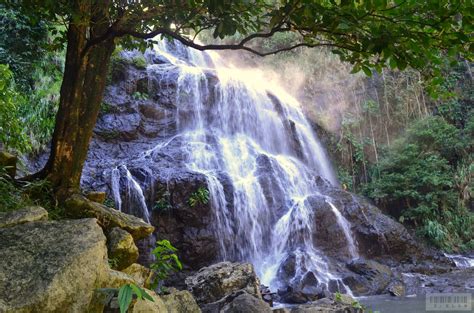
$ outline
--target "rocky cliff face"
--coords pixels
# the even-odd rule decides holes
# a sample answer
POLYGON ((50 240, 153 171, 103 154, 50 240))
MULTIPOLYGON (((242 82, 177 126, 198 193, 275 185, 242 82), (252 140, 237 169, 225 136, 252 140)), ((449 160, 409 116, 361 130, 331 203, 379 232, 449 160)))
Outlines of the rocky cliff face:
MULTIPOLYGON (((180 134, 178 124, 191 119, 195 111, 177 106, 179 73, 170 65, 165 74, 156 72, 153 66, 146 68, 137 67, 132 60, 143 56, 137 52, 126 52, 112 69, 111 81, 106 91, 103 108, 98 119, 82 179, 83 189, 106 191, 110 199, 115 199, 115 206, 151 222, 156 228, 155 237, 169 239, 179 250, 179 255, 187 270, 195 270, 223 259, 222 246, 239 250, 239 237, 220 238, 215 226, 222 222, 215 210, 214 201, 198 201, 192 206, 189 201, 199 189, 213 190, 207 177, 201 172, 191 170, 186 162, 190 152, 186 142, 180 134)), ((370 203, 331 184, 315 172, 312 183, 315 188, 314 193, 305 199, 305 207, 309 208, 313 217, 310 237, 315 247, 324 253, 324 261, 335 278, 322 283, 315 278, 311 281, 305 273, 301 260, 295 265, 295 259, 290 252, 277 270, 281 289, 303 290, 310 280, 309 287, 320 287, 309 292, 319 297, 324 294, 324 290, 345 291, 347 287, 359 284, 372 285, 359 293, 366 294, 385 292, 389 282, 397 275, 384 273, 383 283, 378 279, 366 281, 359 278, 367 273, 355 271, 350 265, 353 256, 347 238, 347 231, 341 226, 340 219, 326 201, 329 197, 342 216, 350 225, 349 231, 355 242, 358 256, 391 265, 400 262, 413 265, 423 258, 428 258, 402 225, 382 213, 370 203)), ((260 191, 274 214, 268 218, 281 218, 285 211, 285 192, 274 179, 272 160, 263 154, 256 159, 255 176, 261 187, 260 191)), ((224 171, 216 174, 225 201, 227 218, 238 221, 240 212, 234 207, 236 192, 228 174, 224 171)), ((215 100, 214 86, 219 83, 213 70, 205 70, 203 75, 208 91, 202 102, 203 110, 215 100)), ((149 65, 157 64, 164 68, 171 61, 160 55, 149 52, 146 56, 149 65)), ((295 124, 288 121, 286 130, 295 135, 293 150, 296 158, 302 148, 295 131, 295 124)), ((178 46, 174 53, 182 56, 184 62, 193 62, 178 46)), ((296 236, 290 244, 296 249, 301 242, 296 236)), ((239 234, 239 223, 232 225, 235 234, 239 234)), ((274 101, 276 112, 282 111, 278 101, 274 101)), ((141 244, 142 252, 150 248, 146 242, 141 244)), ((208 140, 211 144, 214 139, 211 135, 208 140)), ((217 118, 210 115, 207 119, 217 118)))

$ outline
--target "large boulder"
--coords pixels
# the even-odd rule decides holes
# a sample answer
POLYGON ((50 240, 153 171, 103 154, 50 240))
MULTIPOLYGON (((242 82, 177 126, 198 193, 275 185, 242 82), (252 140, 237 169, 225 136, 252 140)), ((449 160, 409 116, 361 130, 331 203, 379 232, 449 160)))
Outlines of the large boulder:
POLYGON ((358 248, 360 254, 368 258, 385 258, 388 260, 409 260, 418 258, 423 255, 424 250, 414 240, 405 227, 387 215, 383 214, 378 208, 370 204, 367 200, 363 198, 337 188, 329 186, 324 186, 324 193, 330 197, 333 204, 339 209, 341 213, 351 224, 351 230, 355 238, 358 248))
POLYGON ((126 268, 136 262, 139 256, 138 249, 134 242, 133 238, 130 233, 118 227, 114 227, 107 235, 108 256, 110 260, 114 260, 114 268, 121 270, 126 268))
POLYGON ((223 307, 220 312, 225 313, 271 313, 272 311, 269 305, 265 301, 247 293, 242 293, 224 306, 223 307))
POLYGON ((81 195, 77 194, 68 198, 65 202, 65 206, 68 208, 67 211, 68 216, 75 218, 81 218, 90 217, 97 218, 98 223, 105 229, 109 230, 115 227, 122 228, 131 234, 135 240, 147 237, 154 231, 154 227, 137 217, 123 213, 119 211, 101 204, 89 200, 81 195))
MULTIPOLYGON (((207 188, 207 183, 206 178, 203 174, 180 170, 164 175, 157 175, 154 184, 155 188, 154 191, 156 202, 159 201, 169 204, 169 208, 155 208, 152 217, 152 222, 157 228, 156 234, 158 239, 166 239, 173 243, 178 250, 179 256, 185 266, 193 270, 197 270, 203 267, 211 264, 217 259, 219 251, 219 240, 216 236, 214 227, 215 219, 215 214, 212 209, 210 204, 199 203, 192 207, 189 205, 188 200, 194 192, 200 188, 207 188)), ((134 176, 139 177, 139 172, 134 176)))
POLYGON ((245 290, 239 290, 227 295, 221 299, 217 301, 200 305, 203 313, 247 313, 271 312, 270 306, 264 301, 260 298, 253 295, 248 294, 245 290))
POLYGON ((36 221, 47 220, 48 216, 48 212, 44 208, 37 206, 33 206, 9 212, 0 212, 0 228, 5 227, 9 227, 25 223, 32 222, 36 221))
POLYGON ((186 284, 198 303, 203 304, 217 301, 237 291, 242 290, 256 297, 261 298, 259 286, 259 280, 255 273, 252 264, 248 263, 239 263, 221 262, 201 269, 194 275, 186 278, 186 284))
POLYGON ((355 274, 350 274, 343 279, 344 283, 348 286, 355 295, 364 295, 379 294, 385 291, 385 290, 391 281, 392 277, 392 270, 387 266, 371 260, 358 259, 350 262, 346 266, 355 274))
POLYGON ((94 289, 100 287, 106 278, 108 270, 107 261, 106 239, 95 219, 81 219, 77 220, 49 221, 28 223, 6 228, 0 228, 0 312, 4 313, 49 312, 69 312, 86 312, 93 295, 94 289))
POLYGON ((167 308, 169 313, 200 313, 201 311, 195 300, 190 292, 185 290, 177 290, 173 288, 169 290, 169 294, 163 295, 162 294, 161 299, 164 303, 167 308))

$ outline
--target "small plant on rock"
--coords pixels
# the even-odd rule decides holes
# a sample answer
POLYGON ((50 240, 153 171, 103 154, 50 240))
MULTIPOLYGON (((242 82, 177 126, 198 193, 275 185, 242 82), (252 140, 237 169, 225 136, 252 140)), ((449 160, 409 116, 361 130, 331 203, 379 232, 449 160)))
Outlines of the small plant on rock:
POLYGON ((191 207, 195 207, 197 205, 204 205, 208 203, 209 201, 209 192, 206 188, 202 187, 199 187, 197 191, 192 193, 188 201, 188 202, 191 207))
POLYGON ((171 209, 172 207, 171 205, 166 199, 162 198, 155 201, 153 209, 162 212, 167 211, 171 209))
POLYGON ((182 269, 182 265, 178 258, 177 253, 176 255, 177 249, 167 240, 162 240, 157 242, 156 248, 151 253, 155 256, 155 262, 152 263, 150 267, 154 272, 156 276, 154 281, 152 284, 153 289, 157 288, 168 276, 172 272, 176 272, 182 269))
POLYGON ((134 294, 138 300, 148 300, 154 302, 153 298, 144 290, 134 284, 126 284, 121 287, 118 291, 118 300, 120 311, 120 313, 126 313, 132 301, 134 294))
POLYGON ((134 297, 138 300, 148 300, 154 303, 154 299, 143 289, 132 283, 123 285, 119 288, 100 288, 96 290, 106 295, 106 297, 103 301, 103 305, 109 305, 113 297, 117 296, 118 303, 119 305, 120 313, 125 313, 127 312, 134 297))
POLYGON ((132 94, 132 98, 135 100, 147 100, 149 98, 147 94, 146 93, 142 93, 142 92, 137 91, 132 94))

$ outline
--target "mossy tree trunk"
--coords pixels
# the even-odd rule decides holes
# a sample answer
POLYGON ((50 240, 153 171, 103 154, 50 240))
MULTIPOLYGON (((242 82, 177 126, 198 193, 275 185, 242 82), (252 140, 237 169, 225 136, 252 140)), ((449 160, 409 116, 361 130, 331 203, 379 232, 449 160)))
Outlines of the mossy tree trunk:
POLYGON ((98 1, 92 4, 88 1, 75 1, 75 9, 81 18, 70 22, 67 35, 67 47, 65 67, 60 93, 60 101, 52 140, 50 156, 45 166, 36 176, 48 179, 60 198, 72 192, 77 192, 79 188, 82 170, 87 154, 89 144, 100 108, 106 83, 106 75, 111 55, 115 47, 113 38, 99 43, 91 47, 87 47, 88 39, 99 36, 106 31, 109 25, 107 16, 109 1, 98 1))

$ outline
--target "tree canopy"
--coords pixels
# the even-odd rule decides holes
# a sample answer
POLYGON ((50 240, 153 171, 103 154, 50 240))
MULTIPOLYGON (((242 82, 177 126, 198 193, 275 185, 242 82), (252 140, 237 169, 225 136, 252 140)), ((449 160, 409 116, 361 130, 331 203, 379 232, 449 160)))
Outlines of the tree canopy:
POLYGON ((442 81, 441 69, 442 60, 472 59, 472 4, 470 0, 431 0, 427 1, 405 0, 165 0, 7 0, 7 5, 20 10, 34 24, 46 21, 53 38, 49 48, 59 48, 66 44, 67 48, 63 80, 60 93, 60 102, 52 142, 51 154, 47 164, 39 177, 49 177, 54 186, 77 189, 88 146, 97 117, 105 86, 107 69, 111 55, 117 42, 126 48, 143 48, 153 44, 154 37, 159 36, 179 41, 185 45, 200 50, 245 50, 263 56, 302 47, 328 47, 342 59, 353 64, 353 72, 364 71, 367 75, 386 66, 402 70, 409 66, 435 78, 434 85, 442 81), (266 50, 251 44, 255 40, 266 40, 276 33, 295 33, 298 39, 290 44, 273 50, 266 50), (239 42, 230 44, 222 43, 201 44, 196 39, 200 32, 210 29, 216 39, 238 34, 242 38, 239 42))
MULTIPOLYGON (((379 70, 386 65, 403 70, 408 66, 422 70, 429 66, 431 74, 440 74, 437 65, 441 64, 441 58, 451 57, 453 61, 460 54, 471 60, 473 51, 472 38, 473 23, 472 0, 441 0, 433 1, 399 0, 394 1, 380 0, 245 0, 236 1, 216 0, 180 0, 102 1, 81 1, 27 0, 19 2, 29 15, 37 19, 61 20, 67 23, 89 23, 100 2, 104 2, 108 20, 108 29, 103 33, 89 38, 87 49, 105 39, 127 37, 126 46, 145 46, 146 42, 133 40, 131 37, 148 39, 160 35, 178 40, 187 45, 199 50, 216 49, 244 49, 260 55, 266 55, 301 47, 329 46, 344 60, 354 64, 354 71, 362 70, 369 75, 371 67, 379 70), (270 37, 280 32, 295 32, 301 36, 298 43, 275 50, 265 51, 248 46, 253 39, 270 37), (195 41, 196 34, 212 28, 214 38, 222 38, 239 33, 245 37, 239 43, 226 45, 213 44, 203 45, 195 41), (87 7, 88 15, 80 15, 77 6, 87 7)), ((65 41, 65 31, 55 42, 65 41)))

